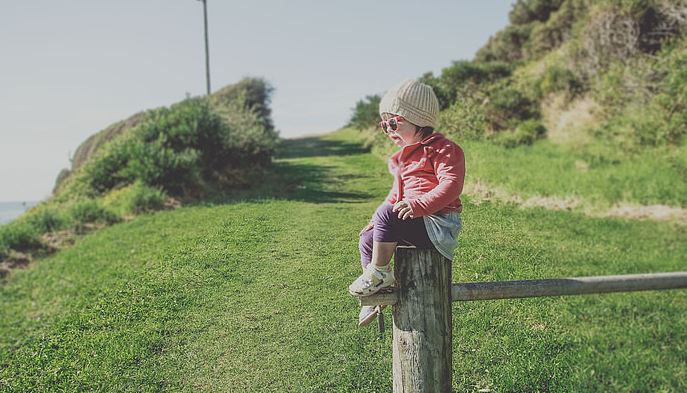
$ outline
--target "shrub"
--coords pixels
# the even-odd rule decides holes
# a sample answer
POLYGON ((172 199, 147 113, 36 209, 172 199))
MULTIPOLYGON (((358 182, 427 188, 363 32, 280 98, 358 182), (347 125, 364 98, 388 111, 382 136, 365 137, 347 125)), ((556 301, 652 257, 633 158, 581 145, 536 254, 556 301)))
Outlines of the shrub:
POLYGON ((511 70, 510 66, 504 63, 495 61, 483 62, 480 63, 471 61, 454 61, 452 65, 443 69, 441 75, 438 79, 437 83, 441 92, 444 97, 445 102, 440 102, 440 109, 444 109, 458 100, 460 93, 470 90, 483 89, 485 85, 507 78, 511 74, 511 70))
POLYGON ((129 145, 132 139, 130 135, 125 138, 118 139, 107 145, 83 165, 83 169, 80 174, 81 182, 85 183, 88 188, 89 193, 82 196, 94 196, 104 192, 124 183, 128 180, 122 172, 129 159, 129 145))
POLYGON ((604 105, 605 111, 605 122, 595 130, 594 136, 604 139, 605 143, 614 144, 630 151, 637 151, 643 146, 680 145, 687 135, 687 61, 687 38, 664 48, 656 59, 638 59, 626 64, 615 63, 611 65, 605 73, 597 79, 593 90, 596 100, 604 105))
POLYGON ((613 9, 593 15, 582 37, 583 52, 578 58, 583 59, 581 64, 589 75, 596 75, 614 61, 626 61, 637 54, 640 31, 636 21, 630 14, 613 9))
POLYGON ((243 79, 235 84, 227 86, 215 93, 210 97, 210 102, 214 110, 220 110, 224 108, 231 107, 238 112, 249 112, 255 114, 262 127, 266 132, 271 133, 275 130, 272 122, 270 105, 271 97, 275 88, 262 78, 249 78, 243 79), (234 104, 241 104, 235 108, 234 104))
POLYGON ((577 57, 578 65, 582 72, 592 76, 604 71, 607 67, 615 62, 626 62, 632 58, 646 54, 654 55, 662 49, 664 45, 682 34, 684 27, 684 13, 682 24, 679 19, 674 19, 674 11, 687 13, 687 6, 665 1, 630 0, 620 1, 612 1, 608 0, 598 5, 592 10, 589 20, 582 34, 580 52, 577 57))
POLYGON ((445 110, 440 112, 439 117, 439 130, 451 135, 455 135, 459 139, 480 139, 485 135, 486 121, 483 106, 480 104, 484 97, 475 93, 471 94, 466 92, 459 94, 459 97, 455 103, 445 110))
POLYGON ((568 99, 571 99, 575 96, 581 93, 584 89, 582 82, 578 80, 573 72, 568 69, 555 65, 547 67, 542 77, 535 82, 535 90, 539 98, 551 93, 565 92, 568 99))
POLYGON ((65 202, 81 198, 97 198, 115 189, 122 188, 138 181, 178 197, 198 197, 219 183, 224 187, 235 185, 231 179, 238 179, 237 172, 255 172, 255 168, 269 166, 278 142, 278 135, 273 126, 270 116, 269 104, 272 87, 261 79, 246 78, 235 85, 226 87, 209 97, 187 99, 170 107, 151 110, 136 116, 136 121, 126 128, 126 132, 118 132, 105 142, 97 144, 97 150, 88 154, 89 159, 60 185, 56 201, 65 202))
POLYGON ((218 174, 227 169, 269 164, 276 145, 277 135, 272 129, 267 129, 256 108, 246 104, 247 96, 238 94, 232 101, 225 102, 227 107, 214 111, 205 99, 189 99, 171 107, 150 111, 145 119, 128 134, 117 139, 101 149, 83 168, 82 179, 94 193, 85 196, 91 197, 103 194, 113 189, 140 181, 148 185, 162 189, 171 194, 183 196, 195 195, 202 191, 205 183, 211 183, 217 180, 218 174))
POLYGON ((59 211, 56 208, 50 207, 40 208, 26 215, 26 221, 41 234, 58 230, 64 228, 67 223, 66 217, 59 211))
POLYGON ((491 131, 497 132, 501 130, 515 128, 521 121, 539 117, 539 110, 537 104, 516 88, 505 83, 501 83, 494 86, 490 89, 485 107, 485 119, 491 131))
POLYGON ((201 159, 204 164, 204 174, 216 174, 215 169, 222 171, 226 169, 234 170, 244 168, 252 169, 256 166, 266 166, 271 163, 271 159, 279 142, 277 133, 270 127, 266 127, 259 111, 245 103, 248 98, 240 94, 235 100, 215 110, 223 122, 220 127, 213 128, 213 134, 203 134, 200 150, 204 153, 201 159), (206 146, 211 143, 216 143, 217 149, 207 150, 206 146))
POLYGON ((176 195, 183 195, 188 191, 200 187, 199 158, 201 152, 192 148, 177 150, 165 146, 158 141, 147 143, 135 141, 128 145, 128 159, 125 166, 121 171, 127 183, 139 181, 155 186, 162 187, 176 195))
POLYGON ((528 120, 516 126, 518 127, 512 132, 504 132, 496 135, 493 139, 498 144, 511 148, 521 145, 532 145, 535 141, 544 137, 546 132, 545 127, 537 120, 528 120))
POLYGON ((559 9, 564 0, 517 0, 509 13, 509 20, 514 25, 530 23, 534 21, 546 21, 549 17, 551 13, 559 9))
POLYGON ((164 204, 167 197, 166 193, 160 189, 149 186, 140 181, 136 181, 134 184, 111 192, 106 195, 103 201, 105 207, 114 211, 121 215, 128 214, 138 214, 146 212, 160 210, 164 208, 164 204))
POLYGON ((496 61, 508 63, 515 62, 524 58, 524 48, 529 40, 533 26, 529 23, 524 25, 508 25, 505 29, 498 32, 488 40, 487 44, 478 50, 475 56, 475 61, 482 62, 496 61))
POLYGON ((531 33, 531 40, 528 44, 528 51, 527 58, 533 59, 558 47, 572 37, 572 30, 576 21, 584 15, 585 7, 581 6, 577 1, 568 0, 563 2, 557 11, 551 13, 545 22, 535 24, 531 33))
POLYGON ((682 143, 687 135, 687 37, 672 47, 667 48, 663 54, 658 68, 662 77, 658 88, 658 92, 652 102, 651 109, 660 116, 661 129, 659 138, 668 143, 676 145, 682 143))
POLYGON ((119 221, 119 217, 116 214, 102 206, 97 200, 91 199, 86 199, 80 201, 73 205, 69 212, 71 217, 78 227, 82 224, 91 223, 111 224, 119 221))
POLYGON ((352 108, 353 113, 347 126, 356 128, 361 130, 370 127, 376 127, 380 119, 379 112, 379 105, 382 97, 378 95, 368 95, 362 100, 358 101, 353 109, 352 108))
POLYGON ((151 211, 161 210, 164 206, 166 195, 164 191, 153 187, 147 186, 142 183, 136 183, 134 186, 133 191, 128 202, 128 210, 133 213, 141 213, 151 211))
POLYGON ((41 246, 40 235, 36 229, 26 221, 20 220, 16 220, 0 227, 0 250, 7 250, 12 249, 18 251, 26 251, 38 248, 41 246))

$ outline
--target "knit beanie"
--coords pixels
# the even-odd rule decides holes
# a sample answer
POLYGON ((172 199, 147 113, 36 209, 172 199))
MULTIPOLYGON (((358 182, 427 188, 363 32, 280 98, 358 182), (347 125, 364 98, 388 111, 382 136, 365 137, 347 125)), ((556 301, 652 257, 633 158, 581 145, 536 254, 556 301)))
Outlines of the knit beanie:
POLYGON ((404 81, 400 84, 386 92, 381 100, 379 108, 380 115, 383 113, 389 113, 401 116, 417 126, 436 128, 436 124, 439 108, 438 100, 432 88, 429 86, 416 80, 409 79, 404 81))

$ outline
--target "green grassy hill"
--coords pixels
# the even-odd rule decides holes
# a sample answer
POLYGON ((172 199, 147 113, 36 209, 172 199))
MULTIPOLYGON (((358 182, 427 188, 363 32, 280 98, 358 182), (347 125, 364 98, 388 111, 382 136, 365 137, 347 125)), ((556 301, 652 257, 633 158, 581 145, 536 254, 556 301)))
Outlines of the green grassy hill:
MULTIPOLYGON (((391 336, 379 341, 374 329, 356 329, 357 305, 345 289, 359 272, 357 233, 386 194, 391 181, 383 160, 363 149, 357 131, 343 130, 323 137, 286 141, 272 171, 258 188, 175 210, 140 216, 83 237, 72 247, 10 274, 0 286, 0 391, 117 391, 380 392, 391 390, 391 336)), ((453 304, 454 343, 453 374, 455 391, 683 391, 687 390, 687 290, 453 304)), ((687 227, 675 223, 592 218, 577 212, 560 212, 466 199, 460 245, 453 266, 454 281, 499 280, 686 270, 687 227)))

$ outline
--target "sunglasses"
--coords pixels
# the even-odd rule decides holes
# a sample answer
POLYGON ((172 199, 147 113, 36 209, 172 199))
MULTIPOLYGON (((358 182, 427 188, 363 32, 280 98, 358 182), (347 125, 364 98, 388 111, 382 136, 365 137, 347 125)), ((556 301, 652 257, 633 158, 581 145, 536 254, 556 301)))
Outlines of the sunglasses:
POLYGON ((401 116, 396 116, 386 121, 382 121, 381 120, 380 125, 384 132, 388 134, 391 131, 396 132, 398 129, 398 124, 403 121, 401 116))

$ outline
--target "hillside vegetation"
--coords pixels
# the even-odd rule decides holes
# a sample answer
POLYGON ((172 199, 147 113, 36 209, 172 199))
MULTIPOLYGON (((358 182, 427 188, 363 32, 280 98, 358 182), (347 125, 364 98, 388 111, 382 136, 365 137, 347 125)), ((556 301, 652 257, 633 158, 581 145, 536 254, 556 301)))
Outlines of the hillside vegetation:
MULTIPOLYGON (((473 157, 468 162, 468 178, 473 182, 503 187, 509 192, 524 197, 538 195, 582 199, 581 205, 606 207, 625 204, 661 204, 687 208, 687 6, 687 2, 680 0, 517 0, 509 14, 510 24, 494 35, 477 53, 474 59, 455 61, 438 75, 428 73, 417 77, 433 87, 438 96, 441 109, 438 130, 472 150, 473 157), (562 187, 550 187, 550 183, 567 184, 562 187)), ((350 125, 368 130, 370 144, 386 154, 391 145, 377 129, 379 95, 370 95, 356 103, 350 125)))
POLYGON ((174 105, 138 113, 91 136, 76 150, 71 169, 60 172, 53 195, 16 220, 0 227, 0 263, 0 274, 4 274, 15 265, 24 265, 37 255, 43 255, 72 242, 75 236, 96 228, 114 223, 141 213, 176 206, 181 202, 194 201, 249 184, 251 178, 268 168, 278 142, 278 137, 272 123, 269 105, 272 88, 262 79, 245 79, 234 85, 228 86, 207 97, 190 98, 174 105))

